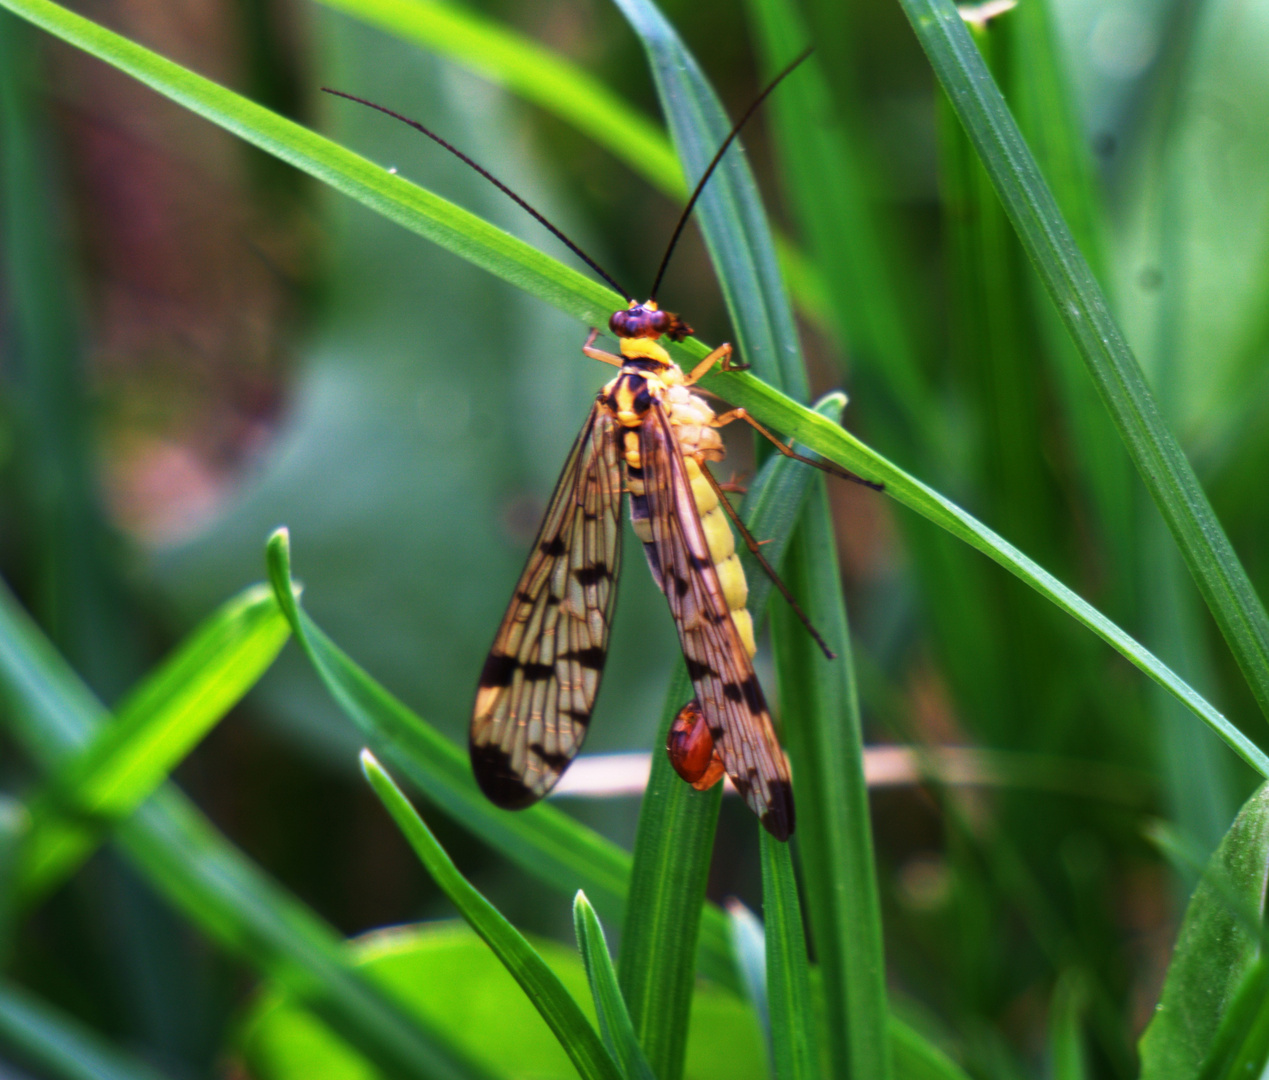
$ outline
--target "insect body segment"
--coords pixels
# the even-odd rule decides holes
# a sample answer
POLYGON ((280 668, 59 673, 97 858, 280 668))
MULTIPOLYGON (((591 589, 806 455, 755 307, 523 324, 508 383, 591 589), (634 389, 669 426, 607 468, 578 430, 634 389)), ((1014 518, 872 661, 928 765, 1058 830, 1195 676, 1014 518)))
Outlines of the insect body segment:
POLYGON ((774 836, 788 838, 794 823, 790 776, 751 662, 755 649, 744 574, 716 487, 704 473, 705 462, 723 459, 718 416, 688 387, 730 348, 724 347, 686 376, 656 339, 690 334, 687 325, 650 302, 616 313, 609 323, 622 344, 620 358, 585 346, 587 355, 621 366, 618 375, 602 389, 566 465, 482 675, 471 727, 471 755, 479 785, 494 802, 512 809, 530 804, 550 789, 581 746, 598 688, 610 626, 619 553, 620 469, 631 497, 631 519, 657 583, 668 598, 704 725, 694 745, 714 748, 739 792, 774 836))

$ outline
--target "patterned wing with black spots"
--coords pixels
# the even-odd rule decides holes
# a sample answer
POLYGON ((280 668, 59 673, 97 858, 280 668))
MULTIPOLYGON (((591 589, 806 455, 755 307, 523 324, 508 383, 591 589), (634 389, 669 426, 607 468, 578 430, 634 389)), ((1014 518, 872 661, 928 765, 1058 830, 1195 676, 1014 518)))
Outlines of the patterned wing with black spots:
POLYGON ((622 482, 617 422, 597 404, 592 410, 566 462, 525 567, 481 674, 470 731, 469 747, 474 774, 481 789, 496 804, 512 810, 529 806, 550 791, 583 743, 603 672, 615 600, 620 557, 622 482))
POLYGON ((711 557, 682 455, 665 410, 658 404, 649 410, 639 431, 647 510, 662 586, 674 618, 696 696, 729 777, 766 828, 781 841, 787 839, 794 829, 794 806, 788 766, 748 654, 734 624, 711 557))

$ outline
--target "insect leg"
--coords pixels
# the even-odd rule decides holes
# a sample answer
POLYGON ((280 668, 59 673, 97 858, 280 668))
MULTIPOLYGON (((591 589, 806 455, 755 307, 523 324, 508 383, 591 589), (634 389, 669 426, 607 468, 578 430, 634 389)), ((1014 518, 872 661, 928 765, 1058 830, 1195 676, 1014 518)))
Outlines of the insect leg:
POLYGON ((729 343, 723 343, 712 351, 692 368, 684 380, 684 385, 691 386, 711 370, 715 363, 721 361, 720 372, 748 370, 750 365, 730 362, 734 349, 729 343))
POLYGON ((585 355, 593 359, 619 367, 624 366, 624 360, 618 356, 605 351, 594 348, 593 344, 599 335, 599 329, 592 328, 582 350, 585 355))
POLYGON ((773 444, 777 450, 786 456, 817 468, 829 474, 861 485, 876 491, 884 491, 884 483, 870 481, 838 466, 830 462, 818 461, 797 453, 757 421, 744 408, 737 408, 717 416, 709 425, 718 428, 737 420, 744 420, 773 444))
POLYGON ((726 512, 739 531, 749 551, 756 559, 828 659, 836 659, 836 654, 831 651, 821 635, 813 625, 790 591, 761 552, 759 543, 747 529, 726 497, 722 487, 703 462, 699 468, 715 492, 726 512))

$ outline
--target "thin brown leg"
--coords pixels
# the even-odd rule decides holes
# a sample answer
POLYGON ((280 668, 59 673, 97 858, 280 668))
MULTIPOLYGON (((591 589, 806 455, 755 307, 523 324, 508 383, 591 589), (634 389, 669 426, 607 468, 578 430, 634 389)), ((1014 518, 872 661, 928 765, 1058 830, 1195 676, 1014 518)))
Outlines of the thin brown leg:
POLYGON ((707 479, 731 520, 737 528, 749 551, 753 555, 829 660, 837 658, 776 572, 760 551, 760 542, 755 539, 740 519, 716 479, 702 462, 699 469, 707 479))
POLYGON ((623 367, 625 362, 622 357, 592 347, 599 334, 599 329, 592 328, 582 350, 585 355, 593 359, 619 367, 623 367))
POLYGON ((812 466, 832 475, 857 483, 876 491, 884 490, 884 483, 870 481, 838 466, 830 462, 818 461, 797 453, 756 420, 743 408, 736 408, 716 417, 709 425, 716 428, 724 426, 736 420, 744 420, 773 444, 783 455, 812 466))

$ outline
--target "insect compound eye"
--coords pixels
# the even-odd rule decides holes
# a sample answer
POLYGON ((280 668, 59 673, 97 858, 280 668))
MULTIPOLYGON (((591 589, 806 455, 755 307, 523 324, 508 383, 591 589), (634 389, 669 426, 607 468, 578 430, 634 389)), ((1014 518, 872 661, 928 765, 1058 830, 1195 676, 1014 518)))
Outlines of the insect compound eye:
POLYGON ((613 313, 609 321, 609 328, 617 337, 626 337, 633 336, 629 333, 628 326, 629 313, 624 310, 620 310, 613 313))
POLYGON ((673 323, 673 317, 666 311, 659 310, 650 314, 648 318, 649 329, 659 336, 667 332, 671 327, 673 323))

